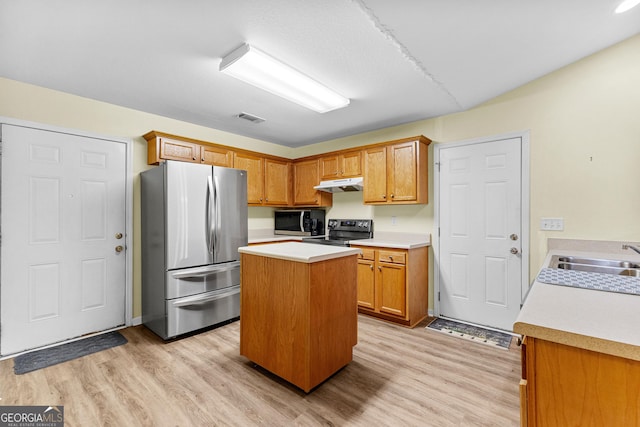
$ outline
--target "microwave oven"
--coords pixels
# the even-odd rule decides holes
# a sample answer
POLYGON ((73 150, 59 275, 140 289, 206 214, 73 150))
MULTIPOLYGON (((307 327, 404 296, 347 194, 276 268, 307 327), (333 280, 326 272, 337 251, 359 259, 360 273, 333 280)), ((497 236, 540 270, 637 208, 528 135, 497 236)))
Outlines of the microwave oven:
POLYGON ((324 235, 325 219, 325 211, 322 209, 294 209, 289 210, 274 210, 274 234, 305 236, 313 236, 324 235))

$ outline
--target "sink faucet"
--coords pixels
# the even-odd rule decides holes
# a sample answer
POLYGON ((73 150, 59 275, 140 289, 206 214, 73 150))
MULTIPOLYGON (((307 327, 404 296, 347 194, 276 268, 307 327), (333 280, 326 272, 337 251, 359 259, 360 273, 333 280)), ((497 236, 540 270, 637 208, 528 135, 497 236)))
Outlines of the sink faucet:
POLYGON ((624 244, 622 245, 622 249, 627 250, 625 249, 630 249, 634 251, 639 254, 640 254, 640 249, 632 245, 624 244))

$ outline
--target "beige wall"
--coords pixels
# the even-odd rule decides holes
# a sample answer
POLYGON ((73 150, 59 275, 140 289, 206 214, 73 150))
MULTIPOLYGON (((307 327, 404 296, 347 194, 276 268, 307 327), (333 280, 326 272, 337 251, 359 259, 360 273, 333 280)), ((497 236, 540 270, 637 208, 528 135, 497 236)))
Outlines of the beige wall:
MULTIPOLYGON (((640 180, 640 54, 640 35, 505 94, 469 111, 339 139, 297 149, 292 149, 253 139, 0 78, 0 116, 132 139, 134 144, 134 318, 140 314, 139 194, 137 174, 146 168, 146 144, 140 136, 152 129, 285 157, 299 157, 328 151, 422 134, 439 143, 443 143, 527 130, 531 133, 531 271, 533 276, 544 258, 547 237, 640 241, 640 198, 637 193, 640 180), (538 230, 539 219, 544 216, 565 218, 564 232, 543 232, 538 230)), ((431 233, 433 225, 433 200, 427 206, 377 207, 363 206, 361 193, 334 194, 334 206, 328 211, 331 217, 373 217, 376 230, 431 233), (398 225, 391 225, 391 216, 398 217, 398 225)), ((250 208, 250 228, 271 227, 271 208, 250 208)), ((430 172, 430 195, 433 180, 430 172)))

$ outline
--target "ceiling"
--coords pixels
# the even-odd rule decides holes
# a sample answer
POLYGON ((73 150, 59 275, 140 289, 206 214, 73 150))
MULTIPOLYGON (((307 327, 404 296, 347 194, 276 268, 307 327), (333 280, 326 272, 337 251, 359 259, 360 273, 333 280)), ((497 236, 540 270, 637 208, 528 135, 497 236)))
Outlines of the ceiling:
POLYGON ((292 0, 227 0, 155 1, 125 0, 95 1, 79 0, 0 0, 0 76, 290 147, 294 147, 465 110, 627 38, 640 32, 640 6, 620 16, 612 12, 621 0, 399 0, 331 0, 308 2, 292 0), (217 71, 221 58, 245 42, 271 54, 351 99, 349 107, 319 114, 236 80, 217 71), (267 119, 259 125, 236 117, 243 112, 267 119))

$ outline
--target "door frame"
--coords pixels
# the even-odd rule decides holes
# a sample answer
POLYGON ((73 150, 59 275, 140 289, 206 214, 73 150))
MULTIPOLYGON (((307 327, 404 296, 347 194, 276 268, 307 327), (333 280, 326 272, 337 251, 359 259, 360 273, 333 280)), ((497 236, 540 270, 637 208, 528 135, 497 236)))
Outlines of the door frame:
MULTIPOLYGON (((0 124, 4 124, 72 135, 125 144, 125 225, 126 229, 124 242, 126 250, 125 255, 125 326, 132 326, 133 294, 133 210, 133 175, 132 171, 133 147, 133 141, 127 138, 115 137, 74 129, 66 128, 0 116, 0 124)), ((0 145, 3 137, 0 133, 0 145)), ((2 183, 0 181, 0 192, 2 183)))
POLYGON ((441 282, 440 277, 440 238, 439 234, 440 224, 440 177, 439 170, 441 149, 486 143, 508 139, 520 138, 521 148, 521 239, 521 256, 522 260, 521 283, 521 307, 529 288, 530 224, 530 130, 523 131, 471 139, 448 143, 436 143, 433 150, 434 190, 434 234, 432 240, 432 244, 434 255, 434 315, 438 317, 441 315, 439 296, 441 282))

